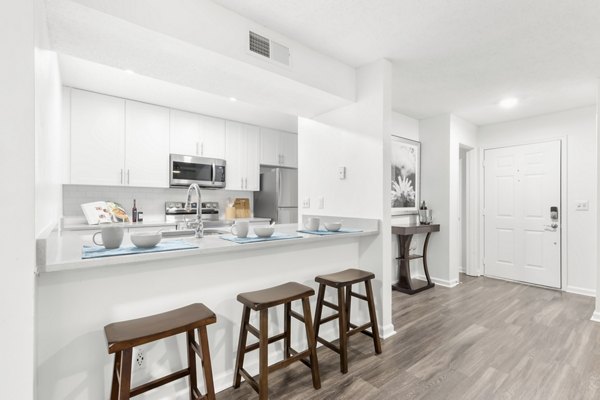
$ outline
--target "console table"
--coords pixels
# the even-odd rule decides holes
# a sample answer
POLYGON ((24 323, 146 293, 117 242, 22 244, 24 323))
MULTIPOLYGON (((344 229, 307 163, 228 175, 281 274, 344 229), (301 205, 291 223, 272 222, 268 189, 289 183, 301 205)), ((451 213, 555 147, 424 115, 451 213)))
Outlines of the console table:
POLYGON ((407 225, 392 225, 392 234, 398 236, 398 250, 399 257, 397 257, 400 277, 398 283, 392 285, 392 289, 411 295, 433 287, 435 286, 430 277, 427 264, 427 248, 431 233, 440 231, 440 224, 425 225, 415 224, 409 224, 407 225), (411 278, 410 265, 410 260, 423 258, 423 263, 424 271, 427 281, 414 280, 411 278), (422 234, 427 233, 423 247, 422 255, 410 255, 410 244, 414 234, 422 234))

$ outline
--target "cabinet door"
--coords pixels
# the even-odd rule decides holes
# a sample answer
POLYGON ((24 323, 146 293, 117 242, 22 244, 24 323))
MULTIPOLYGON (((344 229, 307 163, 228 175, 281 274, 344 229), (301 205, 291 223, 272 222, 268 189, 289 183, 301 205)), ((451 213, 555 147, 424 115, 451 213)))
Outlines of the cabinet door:
POLYGON ((126 101, 126 152, 125 159, 127 184, 131 186, 152 187, 169 187, 169 109, 148 104, 132 101, 126 101))
POLYGON ((273 129, 267 128, 260 128, 260 164, 267 165, 279 165, 281 160, 280 156, 279 145, 279 131, 273 129))
POLYGON ((225 159, 225 121, 221 119, 199 115, 198 114, 198 119, 200 126, 200 155, 207 157, 225 159))
POLYGON ((125 145, 124 133, 125 129, 125 100, 117 98, 73 89, 71 93, 71 164, 70 183, 75 184, 104 185, 121 185, 123 181, 125 145))
POLYGON ((243 190, 246 165, 246 154, 244 146, 244 138, 243 125, 239 123, 230 121, 226 121, 226 141, 225 148, 226 170, 226 190, 243 190))
POLYGON ((200 137, 201 127, 199 115, 197 114, 176 110, 170 110, 170 152, 175 154, 190 155, 200 155, 200 137))
POLYGON ((280 137, 280 147, 281 161, 283 166, 297 168, 298 160, 298 151, 297 136, 298 135, 286 132, 281 132, 280 137))
POLYGON ((260 172, 260 130, 257 126, 245 125, 244 129, 246 157, 246 161, 245 182, 244 189, 249 190, 256 191, 260 190, 260 184, 259 180, 260 172))

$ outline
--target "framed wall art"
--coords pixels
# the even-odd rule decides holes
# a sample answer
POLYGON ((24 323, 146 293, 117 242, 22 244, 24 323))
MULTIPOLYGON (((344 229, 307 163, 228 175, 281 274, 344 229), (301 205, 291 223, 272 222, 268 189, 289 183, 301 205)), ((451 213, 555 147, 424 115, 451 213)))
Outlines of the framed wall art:
POLYGON ((420 199, 420 185, 421 143, 392 134, 391 149, 391 166, 392 170, 391 179, 391 199, 392 215, 418 214, 420 199))

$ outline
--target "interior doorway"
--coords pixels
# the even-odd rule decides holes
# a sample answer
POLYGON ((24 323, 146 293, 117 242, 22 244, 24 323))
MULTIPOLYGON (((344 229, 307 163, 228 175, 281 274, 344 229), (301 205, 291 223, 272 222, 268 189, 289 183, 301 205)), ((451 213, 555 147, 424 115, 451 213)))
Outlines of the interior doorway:
POLYGON ((473 276, 479 276, 480 274, 477 265, 477 233, 476 224, 478 220, 477 209, 478 202, 477 197, 477 157, 474 148, 466 145, 460 144, 458 154, 458 191, 457 196, 458 200, 456 213, 457 217, 456 234, 456 242, 455 263, 458 267, 458 273, 464 273, 473 276))

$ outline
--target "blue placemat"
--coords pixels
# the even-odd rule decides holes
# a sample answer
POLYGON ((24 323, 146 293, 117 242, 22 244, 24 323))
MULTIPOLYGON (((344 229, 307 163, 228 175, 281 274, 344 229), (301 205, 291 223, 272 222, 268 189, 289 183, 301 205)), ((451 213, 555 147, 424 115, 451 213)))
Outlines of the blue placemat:
POLYGON ((360 229, 348 228, 341 228, 340 230, 336 231, 318 230, 298 230, 298 232, 316 235, 320 235, 322 236, 339 234, 348 233, 353 233, 362 232, 364 231, 360 229))
POLYGON ((135 254, 148 253, 172 251, 198 248, 198 246, 181 240, 175 240, 171 241, 164 241, 151 248, 139 248, 134 246, 128 247, 122 247, 115 249, 105 249, 104 247, 96 246, 90 246, 84 245, 82 251, 82 259, 127 255, 135 254))
POLYGON ((254 235, 243 238, 239 238, 233 235, 221 235, 220 238, 237 243, 241 244, 263 242, 268 241, 290 239, 298 239, 302 236, 280 233, 276 232, 270 237, 264 238, 258 237, 254 235))

